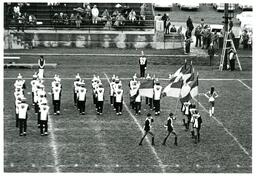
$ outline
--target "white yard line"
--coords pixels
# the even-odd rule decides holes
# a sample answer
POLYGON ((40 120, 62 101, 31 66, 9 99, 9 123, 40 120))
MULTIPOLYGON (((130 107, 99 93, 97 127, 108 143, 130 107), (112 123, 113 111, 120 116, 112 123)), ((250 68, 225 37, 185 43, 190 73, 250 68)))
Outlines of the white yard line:
MULTIPOLYGON (((237 79, 221 78, 223 79, 219 78, 202 78, 198 80, 203 81, 235 81, 240 80, 240 81, 244 80, 248 80, 250 81, 253 79, 246 79, 240 78, 242 79, 237 79)), ((4 80, 14 80, 18 78, 15 77, 5 77, 4 80)), ((63 80, 75 80, 75 77, 71 78, 60 78, 63 80)), ((171 79, 165 78, 159 78, 159 80, 165 81, 169 81, 171 79)), ((132 76, 131 78, 120 78, 118 79, 125 80, 131 80, 132 76)), ((80 78, 83 80, 92 80, 92 78, 80 78)), ((53 78, 43 78, 46 80, 53 80, 53 78)), ((32 79, 33 78, 22 78, 26 80, 32 79)), ((103 80, 108 80, 105 78, 100 78, 103 80)))
MULTIPOLYGON (((146 141, 151 149, 151 150, 153 153, 158 162, 159 166, 160 167, 162 172, 164 173, 166 172, 165 168, 165 164, 164 166, 163 163, 161 159, 159 157, 155 149, 151 144, 148 138, 149 137, 144 138, 146 139, 146 141)), ((127 111, 133 119, 136 124, 140 130, 143 135, 144 133, 144 131, 140 124, 134 115, 132 114, 127 105, 125 102, 123 102, 124 106, 125 107, 127 111)), ((105 72, 104 74, 110 85, 110 83, 109 78, 105 72)))
POLYGON ((58 173, 60 172, 59 165, 58 156, 57 145, 54 133, 54 124, 52 120, 50 115, 49 114, 48 124, 49 122, 50 138, 51 140, 50 145, 52 148, 52 152, 54 159, 54 167, 56 172, 58 173))
POLYGON ((242 84, 247 88, 252 91, 252 88, 250 87, 246 84, 240 79, 237 79, 237 81, 238 81, 242 84))
MULTIPOLYGON (((247 155, 248 155, 248 156, 251 160, 252 158, 250 154, 242 145, 234 135, 223 125, 223 123, 214 116, 212 116, 213 119, 220 125, 221 125, 227 134, 230 135, 237 144, 242 151, 247 155)), ((207 109, 196 99, 194 97, 194 99, 204 110, 205 111, 208 113, 207 109)))

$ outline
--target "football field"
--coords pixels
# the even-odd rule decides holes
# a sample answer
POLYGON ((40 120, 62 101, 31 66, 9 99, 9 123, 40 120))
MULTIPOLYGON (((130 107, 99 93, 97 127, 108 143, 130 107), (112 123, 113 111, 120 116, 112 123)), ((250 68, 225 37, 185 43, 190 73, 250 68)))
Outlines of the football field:
MULTIPOLYGON (((40 50, 45 55, 46 63, 57 63, 57 69, 45 68, 45 86, 47 93, 51 91, 51 84, 54 74, 60 74, 62 86, 61 114, 59 116, 53 115, 53 108, 50 94, 47 95, 50 111, 48 136, 40 136, 40 131, 37 127, 37 118, 31 100, 31 87, 30 83, 32 76, 37 69, 19 68, 12 68, 4 69, 4 172, 105 172, 124 173, 128 172, 161 173, 191 173, 195 172, 202 173, 252 173, 252 79, 251 58, 241 58, 241 64, 244 70, 232 72, 226 71, 220 72, 216 65, 212 67, 203 65, 204 61, 192 57, 188 57, 188 62, 193 61, 195 71, 199 73, 199 93, 206 93, 213 84, 219 95, 215 103, 215 116, 209 117, 208 110, 208 100, 202 94, 192 101, 197 105, 202 118, 201 141, 195 145, 189 131, 185 131, 182 121, 183 115, 180 111, 181 104, 176 108, 177 98, 165 97, 161 99, 161 116, 154 117, 153 130, 155 134, 155 146, 151 146, 151 138, 144 139, 142 147, 138 145, 141 137, 144 133, 143 128, 147 112, 154 114, 145 103, 144 97, 142 104, 142 114, 137 116, 129 104, 129 89, 128 84, 130 79, 136 72, 139 77, 138 56, 140 52, 133 50, 106 50, 102 49, 91 51, 91 55, 79 55, 81 50, 55 50, 50 51, 40 50), (30 106, 28 122, 27 136, 19 136, 19 130, 15 127, 14 88, 14 83, 19 72, 26 81, 25 95, 30 106), (114 73, 121 79, 124 91, 123 115, 117 117, 110 104, 109 91, 109 80, 114 73), (81 78, 85 80, 87 90, 86 115, 80 115, 73 102, 73 83, 76 73, 80 73, 81 78), (92 96, 91 81, 93 74, 100 76, 105 90, 105 97, 103 115, 97 115, 94 106, 92 96), (176 112, 177 118, 173 124, 178 135, 178 146, 174 146, 174 136, 169 136, 166 146, 162 146, 162 142, 167 133, 164 127, 169 112, 176 112), (107 55, 111 53, 116 55, 107 55), (131 54, 126 56, 122 54, 131 54)), ((158 55, 164 55, 166 51, 162 52, 149 50, 144 53, 149 54, 147 72, 158 77, 163 88, 169 84, 168 75, 173 73, 184 63, 184 58, 172 56, 164 57, 158 55), (159 54, 154 56, 154 51, 159 54)), ((38 55, 37 51, 33 54, 33 49, 31 54, 20 55, 19 63, 37 63, 38 55)), ((11 51, 12 53, 21 51, 11 51)))

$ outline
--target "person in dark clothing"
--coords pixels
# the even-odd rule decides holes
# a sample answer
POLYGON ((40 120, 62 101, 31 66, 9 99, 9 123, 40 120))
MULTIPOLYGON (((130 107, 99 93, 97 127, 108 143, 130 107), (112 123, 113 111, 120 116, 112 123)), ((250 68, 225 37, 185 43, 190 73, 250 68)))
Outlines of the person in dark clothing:
POLYGON ((195 144, 198 144, 196 143, 200 142, 200 132, 202 121, 201 115, 199 114, 198 110, 195 110, 195 112, 192 116, 192 121, 190 122, 193 122, 193 128, 194 134, 193 132, 195 140, 195 144))
POLYGON ((236 53, 235 50, 232 48, 231 47, 229 51, 228 51, 230 63, 230 70, 233 71, 235 70, 235 59, 236 55, 235 57, 236 53))
POLYGON ((190 53, 190 46, 192 41, 191 36, 192 38, 192 34, 190 30, 191 29, 187 29, 186 33, 185 34, 185 39, 186 37, 185 42, 185 52, 186 54, 190 53))
POLYGON ((174 145, 178 146, 177 145, 177 135, 174 129, 173 124, 173 120, 177 119, 173 116, 173 113, 170 113, 167 119, 167 124, 163 126, 165 126, 168 133, 167 134, 167 135, 164 140, 162 144, 162 145, 166 145, 166 141, 169 136, 171 133, 175 136, 175 140, 174 145))
POLYGON ((196 42, 195 47, 199 47, 197 46, 201 47, 201 35, 202 29, 201 25, 198 25, 195 30, 195 32, 196 42))
POLYGON ((211 67, 212 62, 214 59, 215 49, 213 45, 213 43, 211 43, 209 48, 208 49, 208 53, 210 61, 209 64, 211 67))
POLYGON ((192 20, 190 16, 189 16, 186 22, 187 26, 187 28, 191 31, 193 31, 194 28, 192 20))
POLYGON ((173 25, 170 30, 170 32, 177 32, 177 30, 175 26, 176 25, 173 25))
POLYGON ((229 31, 231 31, 233 27, 233 21, 231 19, 229 22, 229 31))
POLYGON ((142 145, 142 143, 147 134, 150 134, 152 137, 152 145, 156 145, 154 143, 154 135, 151 131, 152 124, 154 121, 153 117, 152 119, 150 112, 149 114, 148 112, 147 117, 144 124, 144 128, 145 132, 142 138, 141 139, 140 143, 138 144, 141 145, 142 145))
POLYGON ((166 24, 168 17, 166 14, 164 14, 161 19, 164 23, 164 31, 166 31, 166 24))
POLYGON ((147 58, 145 56, 143 51, 141 51, 141 56, 139 60, 140 70, 140 77, 144 77, 143 78, 145 77, 145 72, 147 68, 147 58))

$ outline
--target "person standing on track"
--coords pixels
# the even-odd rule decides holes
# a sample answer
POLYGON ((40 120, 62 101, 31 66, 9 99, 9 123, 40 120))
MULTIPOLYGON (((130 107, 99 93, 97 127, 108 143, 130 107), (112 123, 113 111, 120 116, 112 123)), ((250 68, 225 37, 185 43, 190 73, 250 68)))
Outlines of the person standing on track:
POLYGON ((39 79, 43 79, 44 78, 44 74, 45 60, 43 56, 40 56, 40 58, 38 60, 39 71, 38 74, 39 79))
POLYGON ((142 137, 140 142, 139 145, 142 145, 142 143, 147 134, 150 134, 152 137, 152 145, 155 145, 154 140, 154 135, 151 130, 152 128, 152 124, 154 121, 153 117, 152 119, 150 112, 149 114, 148 112, 147 117, 144 124, 144 129, 145 133, 144 133, 143 137, 142 137))
POLYGON ((209 100, 208 100, 210 105, 209 110, 210 117, 211 117, 215 114, 214 113, 215 108, 214 110, 215 103, 215 100, 218 96, 217 91, 216 93, 215 89, 213 85, 211 88, 211 90, 204 94, 209 100))
POLYGON ((139 60, 140 68, 140 77, 144 78, 145 76, 145 72, 147 68, 147 58, 145 56, 143 51, 141 51, 141 56, 139 60))
POLYGON ((176 119, 174 115, 172 114, 174 113, 170 113, 167 119, 167 121, 166 125, 163 126, 167 128, 166 129, 168 133, 163 142, 162 145, 166 145, 166 141, 171 133, 175 136, 175 140, 174 145, 178 146, 177 145, 177 135, 174 129, 173 125, 173 121, 176 119))

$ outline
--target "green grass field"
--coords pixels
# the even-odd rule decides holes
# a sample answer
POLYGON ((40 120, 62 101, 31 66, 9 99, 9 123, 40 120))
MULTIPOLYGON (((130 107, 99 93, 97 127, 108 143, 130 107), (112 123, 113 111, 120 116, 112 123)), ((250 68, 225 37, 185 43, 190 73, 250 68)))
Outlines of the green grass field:
MULTIPOLYGON (((138 57, 79 56, 46 56, 46 63, 59 63, 56 69, 45 68, 47 78, 53 78, 54 74, 59 74, 62 79, 63 86, 60 116, 54 116, 51 101, 51 95, 48 96, 51 114, 49 123, 50 127, 50 132, 48 136, 41 137, 37 124, 37 119, 31 104, 31 95, 26 92, 31 92, 30 79, 25 80, 28 87, 25 91, 28 101, 31 106, 29 113, 27 137, 20 137, 15 122, 13 84, 18 73, 22 74, 24 78, 31 78, 36 69, 4 69, 4 172, 124 172, 136 172, 159 173, 163 172, 174 173, 216 173, 252 173, 252 94, 252 79, 251 58, 244 58, 240 60, 244 70, 232 72, 226 71, 221 72, 217 70, 217 61, 214 67, 205 66, 203 59, 192 58, 195 70, 199 72, 199 93, 207 92, 213 84, 220 96, 216 101, 215 117, 211 119, 206 111, 208 107, 207 99, 203 96, 198 96, 198 104, 203 121, 201 133, 201 140, 200 144, 194 144, 190 136, 190 132, 186 132, 182 124, 182 116, 179 103, 177 111, 177 117, 174 126, 178 136, 178 147, 174 146, 174 137, 170 136, 165 147, 161 145, 166 133, 163 126, 170 111, 175 112, 176 98, 166 97, 161 99, 161 115, 154 118, 153 130, 157 144, 153 146, 145 139, 142 146, 138 146, 142 133, 143 123, 149 110, 143 98, 142 115, 136 116, 134 112, 129 105, 129 97, 128 80, 135 72, 139 73, 138 62, 138 57), (123 116, 116 116, 109 103, 109 90, 107 77, 111 78, 114 73, 124 80, 122 80, 125 94, 123 112, 123 116), (73 95, 72 91, 73 79, 78 71, 85 80, 87 90, 86 115, 80 115, 73 105, 73 95), (96 115, 91 94, 91 79, 94 74, 100 75, 105 89, 105 98, 103 116, 96 115), (243 83, 250 87, 246 87, 243 83)), ((160 78, 168 78, 168 74, 176 71, 185 58, 158 57, 150 56, 149 61, 148 72, 160 78)), ((138 54, 140 51, 130 50, 102 50, 94 53, 114 53, 118 54, 125 53, 138 54)), ((19 62, 30 63, 37 63, 37 56, 22 56, 19 62)), ((54 53, 70 52, 71 50, 40 50, 40 52, 54 53)), ((46 89, 49 93, 52 79, 45 79, 46 89)), ((147 50, 151 54, 162 54, 161 51, 147 50)), ((169 83, 165 80, 160 80, 163 87, 169 83)), ((75 54, 83 51, 73 50, 75 54)), ((29 52, 38 52, 34 50, 29 52)))

